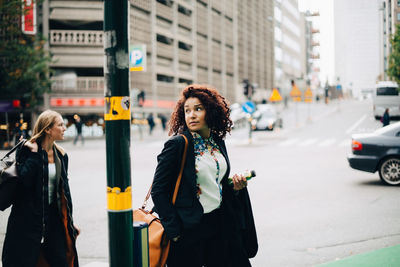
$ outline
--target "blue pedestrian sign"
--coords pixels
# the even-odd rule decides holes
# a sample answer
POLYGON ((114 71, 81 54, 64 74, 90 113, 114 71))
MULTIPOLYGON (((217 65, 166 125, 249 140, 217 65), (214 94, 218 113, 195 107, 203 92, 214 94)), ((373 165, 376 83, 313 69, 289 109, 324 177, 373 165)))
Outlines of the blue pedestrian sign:
POLYGON ((250 114, 254 113, 254 112, 256 108, 255 104, 251 101, 246 101, 248 102, 245 102, 242 106, 243 111, 250 114))

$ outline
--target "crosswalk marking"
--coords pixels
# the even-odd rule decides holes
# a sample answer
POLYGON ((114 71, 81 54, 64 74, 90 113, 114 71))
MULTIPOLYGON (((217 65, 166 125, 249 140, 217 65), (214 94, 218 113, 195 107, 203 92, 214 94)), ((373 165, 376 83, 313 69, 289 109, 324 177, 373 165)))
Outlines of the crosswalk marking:
MULTIPOLYGON (((257 138, 253 138, 252 142, 250 143, 248 138, 235 138, 229 137, 231 138, 227 138, 226 143, 228 145, 247 145, 251 144, 256 145, 267 145, 272 146, 287 147, 291 146, 296 147, 318 147, 322 148, 333 147, 351 147, 351 139, 349 138, 342 139, 330 138, 331 137, 323 138, 309 138, 305 139, 295 138, 290 138, 286 140, 281 141, 264 139, 260 140, 257 138)), ((157 147, 161 150, 163 146, 164 141, 156 141, 145 144, 146 146, 157 147)))
POLYGON ((320 139, 316 138, 311 138, 303 140, 302 140, 298 138, 290 138, 286 140, 278 143, 275 143, 275 145, 282 147, 292 146, 305 147, 309 146, 325 148, 328 147, 350 147, 350 144, 351 140, 347 138, 345 139, 339 140, 335 138, 324 138, 320 139))
POLYGON ((285 141, 279 143, 280 146, 288 146, 296 143, 299 139, 297 138, 292 138, 290 139, 289 139, 285 141))
POLYGON ((340 147, 346 147, 346 146, 350 147, 351 145, 351 140, 350 139, 346 139, 344 140, 340 143, 339 144, 340 147))
POLYGON ((317 142, 318 139, 312 138, 311 139, 307 139, 304 141, 300 143, 299 142, 299 146, 308 146, 313 144, 317 142))
POLYGON ((319 142, 319 146, 324 147, 330 146, 334 144, 336 141, 336 139, 332 138, 327 139, 325 140, 320 143, 319 142))

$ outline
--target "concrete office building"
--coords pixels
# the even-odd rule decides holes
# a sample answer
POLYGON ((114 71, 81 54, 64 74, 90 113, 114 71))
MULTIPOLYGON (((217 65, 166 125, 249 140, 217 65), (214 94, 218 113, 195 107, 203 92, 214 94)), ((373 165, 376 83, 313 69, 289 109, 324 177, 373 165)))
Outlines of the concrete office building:
MULTIPOLYGON (((274 71, 273 26, 273 0, 257 0, 251 1, 223 0, 130 0, 130 44, 146 44, 147 56, 146 72, 131 72, 131 83, 132 93, 144 91, 146 100, 141 111, 152 112, 169 113, 184 86, 191 83, 207 83, 219 89, 231 103, 244 100, 241 83, 244 78, 258 86, 260 92, 273 87, 274 71)), ((51 108, 65 115, 84 114, 102 117, 104 101, 104 89, 103 68, 104 60, 103 37, 103 1, 95 0, 78 1, 74 0, 45 0, 40 9, 40 27, 45 36, 49 36, 48 48, 54 59, 51 66, 54 70, 52 93, 46 97, 45 108, 51 108)))
POLYGON ((381 39, 380 48, 380 72, 379 76, 380 80, 389 80, 387 72, 389 65, 389 58, 391 51, 391 45, 390 41, 396 30, 396 25, 400 23, 400 1, 386 0, 381 1, 379 9, 380 13, 380 41, 381 39))
POLYGON ((335 77, 336 83, 341 84, 344 91, 348 90, 352 92, 353 96, 357 97, 361 96, 364 92, 371 92, 379 78, 380 68, 380 43, 379 14, 380 0, 373 0, 369 1, 357 0, 350 1, 342 0, 334 0, 334 28, 335 40, 334 44, 335 62, 335 77))
POLYGON ((306 63, 306 52, 307 48, 305 44, 305 39, 304 37, 306 26, 305 16, 300 13, 297 0, 275 0, 274 11, 275 26, 274 30, 275 34, 275 45, 274 49, 275 53, 275 87, 280 88, 282 94, 287 97, 289 95, 291 88, 290 80, 294 80, 299 85, 305 83, 307 69, 306 63))
MULTIPOLYGON (((274 87, 274 24, 274 0, 254 0, 252 1, 237 1, 238 5, 238 15, 237 19, 238 23, 237 33, 238 39, 238 77, 239 83, 246 79, 255 86, 255 93, 252 99, 256 101, 260 101, 268 98, 270 90, 274 87)), ((238 100, 244 100, 241 85, 237 91, 238 100)))

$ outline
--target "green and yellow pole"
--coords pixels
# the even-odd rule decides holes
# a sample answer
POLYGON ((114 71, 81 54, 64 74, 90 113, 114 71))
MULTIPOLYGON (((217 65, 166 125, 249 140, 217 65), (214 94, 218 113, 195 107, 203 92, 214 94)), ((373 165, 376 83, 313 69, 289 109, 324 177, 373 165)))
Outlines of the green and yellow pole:
POLYGON ((133 267, 133 231, 131 182, 130 151, 130 117, 129 86, 129 57, 128 34, 128 0, 104 0, 104 36, 105 62, 104 66, 105 88, 105 114, 104 116, 106 127, 107 179, 107 202, 109 237, 109 257, 110 267, 133 267))

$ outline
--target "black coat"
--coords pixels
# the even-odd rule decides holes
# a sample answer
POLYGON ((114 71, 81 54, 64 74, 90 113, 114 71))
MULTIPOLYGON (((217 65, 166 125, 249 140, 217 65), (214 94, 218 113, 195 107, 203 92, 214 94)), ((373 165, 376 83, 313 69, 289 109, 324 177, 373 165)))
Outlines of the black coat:
MULTIPOLYGON (((183 137, 179 136, 173 136, 164 144, 164 148, 157 158, 158 162, 153 182, 151 195, 155 206, 155 210, 159 215, 168 239, 178 236, 185 229, 195 228, 200 222, 204 212, 201 203, 197 197, 195 161, 193 138, 190 132, 185 131, 184 135, 187 137, 188 141, 187 155, 184 167, 182 178, 175 205, 172 205, 172 196, 180 168, 185 142, 183 137)), ((251 266, 247 258, 254 257, 258 248, 257 239, 251 207, 250 199, 246 188, 235 193, 232 186, 228 184, 228 180, 230 169, 230 164, 224 140, 214 136, 213 137, 219 148, 227 163, 227 171, 221 182, 223 187, 221 209, 223 213, 224 237, 229 245, 228 251, 236 251, 229 256, 233 263, 226 266, 251 266)))
MULTIPOLYGON (((20 179, 17 191, 17 195, 10 214, 8 221, 6 236, 4 242, 2 257, 3 267, 35 267, 39 259, 41 242, 48 219, 49 210, 48 197, 48 159, 47 154, 38 144, 39 150, 37 153, 31 152, 25 145, 17 151, 17 169, 20 179)), ((60 212, 60 217, 64 225, 68 225, 65 230, 68 249, 67 258, 72 262, 74 267, 78 267, 78 259, 75 245, 76 231, 73 226, 72 215, 72 204, 67 174, 68 164, 68 157, 61 147, 56 146, 54 158, 61 163, 60 174, 60 179, 58 182, 57 199, 60 212)))

